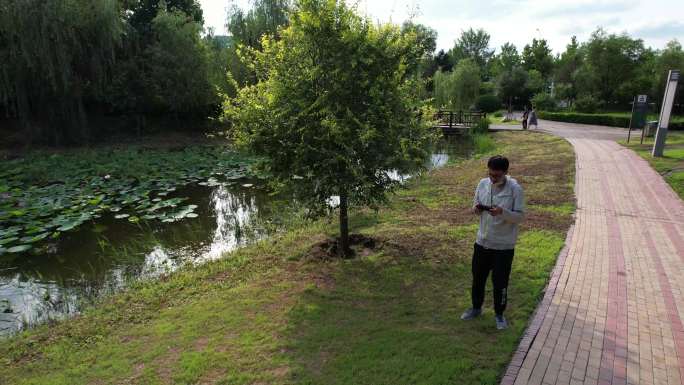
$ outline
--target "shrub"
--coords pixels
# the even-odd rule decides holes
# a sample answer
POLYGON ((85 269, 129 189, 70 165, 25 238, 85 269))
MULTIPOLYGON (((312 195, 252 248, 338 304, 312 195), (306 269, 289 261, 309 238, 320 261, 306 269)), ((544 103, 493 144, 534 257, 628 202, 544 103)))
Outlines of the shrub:
MULTIPOLYGON (((541 111, 537 113, 539 118, 554 121, 595 125, 600 125, 625 128, 629 127, 630 115, 629 113, 622 114, 608 113, 590 114, 574 112, 555 112, 541 111)), ((673 130, 684 130, 684 118, 682 117, 676 116, 671 118, 668 129, 673 130)), ((653 118, 654 120, 658 118, 653 118)))
POLYGON ((537 110, 548 111, 555 111, 557 108, 557 100, 551 95, 547 93, 538 93, 533 97, 531 101, 533 105, 537 110))
POLYGON ((480 95, 476 101, 476 108, 480 111, 484 112, 489 113, 496 111, 501 108, 501 102, 499 98, 494 95, 489 94, 485 95, 480 95))
POLYGON ((483 118, 479 120, 479 121, 473 128, 473 132, 478 133, 487 133, 489 129, 490 122, 488 118, 483 118))
POLYGON ((601 107, 602 103, 596 98, 590 95, 585 95, 578 97, 575 101, 574 105, 574 109, 578 112, 585 113, 594 113, 601 107))
POLYGON ((497 118, 501 118, 503 116, 503 112, 499 110, 499 111, 494 112, 493 116, 497 118))
POLYGON ((539 118, 556 121, 595 125, 601 125, 617 127, 629 127, 629 116, 621 116, 606 114, 590 114, 571 112, 556 112, 540 111, 538 114, 539 118))
POLYGON ((496 147, 493 139, 489 135, 482 133, 477 133, 473 135, 473 140, 474 150, 476 154, 485 154, 491 151, 496 147))

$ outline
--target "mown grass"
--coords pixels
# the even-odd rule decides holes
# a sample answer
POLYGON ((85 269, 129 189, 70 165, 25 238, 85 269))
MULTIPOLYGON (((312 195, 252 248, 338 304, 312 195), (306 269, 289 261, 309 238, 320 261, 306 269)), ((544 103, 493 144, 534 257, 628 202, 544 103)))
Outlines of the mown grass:
POLYGON ((521 121, 515 119, 511 120, 504 121, 505 117, 505 112, 501 117, 497 117, 492 114, 491 116, 488 115, 492 122, 492 124, 501 125, 516 125, 522 127, 521 125, 521 121))
MULTIPOLYGON (((351 260, 319 260, 308 257, 312 244, 336 233, 336 222, 321 220, 236 251, 222 259, 193 269, 179 271, 158 281, 142 283, 108 299, 74 319, 26 332, 0 343, 0 384, 285 384, 496 384, 539 298, 572 219, 574 158, 568 142, 541 133, 495 133, 493 152, 506 154, 512 161, 511 173, 527 189, 528 219, 523 225, 512 272, 508 316, 512 328, 502 332, 496 331, 491 309, 479 321, 462 322, 457 317, 469 304, 470 260, 477 222, 468 212, 474 187, 485 174, 486 155, 447 166, 415 179, 379 211, 357 210, 352 214, 352 230, 374 237, 381 246, 351 260)), ((491 307, 490 294, 485 305, 491 307)))
POLYGON ((639 143, 638 138, 628 144, 623 140, 621 143, 634 151, 649 162, 649 163, 657 172, 661 174, 666 181, 679 196, 682 199, 684 199, 684 132, 678 131, 668 131, 666 145, 663 154, 665 156, 655 158, 650 155, 653 147, 654 138, 645 137, 643 145, 639 143))

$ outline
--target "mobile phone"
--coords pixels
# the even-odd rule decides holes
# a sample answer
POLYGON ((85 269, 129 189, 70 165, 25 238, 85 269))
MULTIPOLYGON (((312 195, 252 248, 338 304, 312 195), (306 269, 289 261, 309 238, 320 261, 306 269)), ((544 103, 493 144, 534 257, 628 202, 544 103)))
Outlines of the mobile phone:
POLYGON ((476 208, 482 211, 488 211, 492 209, 492 207, 490 206, 479 204, 478 205, 477 203, 476 208))

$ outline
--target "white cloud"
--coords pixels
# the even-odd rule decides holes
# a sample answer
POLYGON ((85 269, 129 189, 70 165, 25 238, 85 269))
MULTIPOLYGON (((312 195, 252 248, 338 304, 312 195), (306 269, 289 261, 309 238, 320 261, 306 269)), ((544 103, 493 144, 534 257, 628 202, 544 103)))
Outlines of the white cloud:
MULTIPOLYGON (((491 0, 487 1, 421 0, 346 0, 350 3, 358 3, 359 10, 376 21, 402 23, 414 9, 420 10, 415 21, 428 25, 438 32, 438 48, 449 49, 460 35, 461 31, 470 28, 484 28, 491 36, 491 46, 497 48, 506 42, 513 42, 520 50, 534 38, 545 38, 555 52, 562 52, 573 34, 581 41, 586 41, 591 33, 600 26, 613 33, 629 32, 634 38, 642 38, 649 47, 661 48, 674 37, 684 42, 684 24, 681 20, 684 13, 681 0, 652 0, 648 2, 633 0, 604 0, 600 1, 584 0, 571 1, 545 0, 491 0)), ((217 33, 225 33, 225 9, 231 1, 223 0, 200 0, 205 14, 205 25, 214 27, 217 33)), ((248 6, 248 0, 233 0, 237 5, 248 6)))

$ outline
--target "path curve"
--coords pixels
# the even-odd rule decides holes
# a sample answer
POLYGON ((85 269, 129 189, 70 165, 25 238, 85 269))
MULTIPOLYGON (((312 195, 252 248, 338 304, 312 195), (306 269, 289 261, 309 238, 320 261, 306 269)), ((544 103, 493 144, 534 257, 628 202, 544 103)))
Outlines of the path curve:
POLYGON ((558 259, 545 294, 501 382, 506 385, 515 384, 684 384, 684 203, 646 161, 632 151, 617 144, 614 140, 626 138, 627 130, 606 127, 554 122, 540 120, 540 130, 564 137, 572 144, 576 153, 576 185, 577 210, 573 227, 568 234, 565 247, 558 259))

